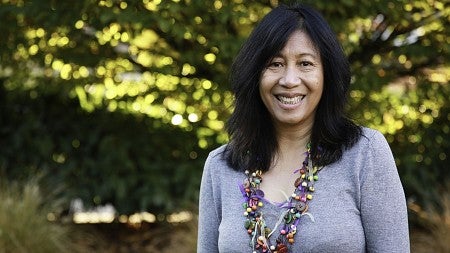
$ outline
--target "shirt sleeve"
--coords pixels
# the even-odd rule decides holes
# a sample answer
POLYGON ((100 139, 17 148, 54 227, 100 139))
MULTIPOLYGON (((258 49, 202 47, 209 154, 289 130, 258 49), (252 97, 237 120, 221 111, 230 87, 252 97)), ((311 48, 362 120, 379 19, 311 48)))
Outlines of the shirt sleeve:
POLYGON ((198 230, 197 253, 207 253, 218 252, 218 244, 220 217, 220 195, 214 184, 215 183, 213 178, 214 156, 210 153, 205 163, 201 182, 199 200, 199 211, 198 230))
POLYGON ((368 253, 377 252, 384 252, 401 253, 410 252, 407 210, 405 196, 392 153, 390 148, 384 136, 376 130, 372 137, 369 137, 369 143, 366 165, 362 173, 361 190, 361 214, 366 240, 366 249, 368 253))

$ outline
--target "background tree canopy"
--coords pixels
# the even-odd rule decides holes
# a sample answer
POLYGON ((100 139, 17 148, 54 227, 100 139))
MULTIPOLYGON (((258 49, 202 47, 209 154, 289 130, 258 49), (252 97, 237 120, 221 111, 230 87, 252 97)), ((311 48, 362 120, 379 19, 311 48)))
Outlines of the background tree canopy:
MULTIPOLYGON (((112 203, 120 213, 127 214, 144 210, 156 213, 170 212, 190 207, 196 203, 203 164, 208 151, 228 141, 223 127, 232 109, 232 98, 228 83, 228 69, 243 41, 254 26, 279 1, 201 0, 102 0, 98 1, 2 0, 0 7, 0 128, 0 176, 17 179, 43 172, 49 185, 63 184, 67 198, 81 197, 88 205, 112 203)), ((447 1, 424 0, 328 1, 305 1, 320 10, 336 32, 352 64, 353 72, 350 110, 358 123, 380 130, 390 142, 408 197, 422 204, 438 202, 440 193, 449 181, 448 165, 450 120, 448 79, 450 75, 449 56, 450 7, 447 1)))

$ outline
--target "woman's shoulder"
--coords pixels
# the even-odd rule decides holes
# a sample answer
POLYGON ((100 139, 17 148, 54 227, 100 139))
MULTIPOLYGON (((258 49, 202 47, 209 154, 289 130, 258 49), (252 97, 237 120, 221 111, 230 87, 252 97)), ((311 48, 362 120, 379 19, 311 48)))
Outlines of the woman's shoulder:
POLYGON ((224 144, 220 146, 215 148, 209 152, 207 160, 213 161, 216 162, 225 162, 224 154, 226 150, 227 144, 224 144))
POLYGON ((236 178, 240 178, 241 174, 237 171, 233 170, 228 164, 225 156, 227 145, 226 144, 211 150, 205 162, 204 169, 204 176, 206 175, 211 178, 214 184, 223 184, 220 182, 228 182, 236 178))
POLYGON ((383 134, 379 131, 378 130, 366 127, 362 127, 362 138, 359 140, 362 141, 370 145, 377 145, 384 142, 387 142, 386 139, 383 134))
POLYGON ((345 150, 342 159, 339 161, 338 166, 350 166, 355 170, 362 171, 362 175, 368 173, 374 170, 378 170, 380 166, 386 169, 388 167, 395 168, 395 164, 392 152, 386 139, 382 133, 379 130, 363 127, 361 136, 354 146, 349 149, 345 150))
POLYGON ((221 167, 226 166, 226 159, 224 153, 226 150, 227 144, 224 144, 210 151, 206 160, 205 165, 208 167, 221 167))
POLYGON ((226 148, 228 144, 224 144, 220 146, 215 148, 214 149, 210 151, 209 156, 213 156, 222 155, 226 149, 226 148))
POLYGON ((389 144, 388 143, 384 135, 379 131, 378 130, 366 127, 362 127, 362 133, 360 138, 356 144, 351 148, 354 150, 360 150, 364 151, 364 152, 377 150, 378 151, 385 150, 390 150, 389 144))

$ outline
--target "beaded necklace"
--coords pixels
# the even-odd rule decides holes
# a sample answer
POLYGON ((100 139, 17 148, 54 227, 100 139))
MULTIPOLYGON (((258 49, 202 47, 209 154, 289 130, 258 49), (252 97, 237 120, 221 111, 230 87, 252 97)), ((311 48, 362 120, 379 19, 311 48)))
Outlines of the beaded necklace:
POLYGON ((294 192, 288 200, 279 206, 285 209, 273 230, 267 227, 262 213, 260 209, 263 207, 264 193, 260 188, 262 180, 262 171, 258 170, 252 173, 245 171, 246 177, 240 189, 244 197, 244 201, 243 206, 245 210, 244 215, 246 218, 244 225, 250 237, 250 245, 254 253, 262 252, 265 253, 287 253, 289 250, 288 245, 292 245, 295 241, 294 236, 297 230, 297 226, 301 217, 308 214, 308 201, 312 199, 314 190, 314 182, 318 180, 317 174, 321 167, 313 166, 310 151, 312 145, 308 142, 307 147, 306 156, 301 168, 293 172, 299 173, 299 177, 296 179, 294 184, 295 188, 294 192), (271 243, 269 239, 281 224, 279 234, 274 244, 271 243))

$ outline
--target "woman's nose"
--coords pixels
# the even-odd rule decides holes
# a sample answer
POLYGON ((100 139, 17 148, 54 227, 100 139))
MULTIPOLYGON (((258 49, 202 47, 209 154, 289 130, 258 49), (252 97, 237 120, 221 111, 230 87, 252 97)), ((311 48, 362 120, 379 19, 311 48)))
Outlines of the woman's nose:
POLYGON ((287 87, 295 87, 301 84, 300 74, 298 70, 294 67, 287 67, 284 72, 283 75, 280 80, 280 85, 287 87))

